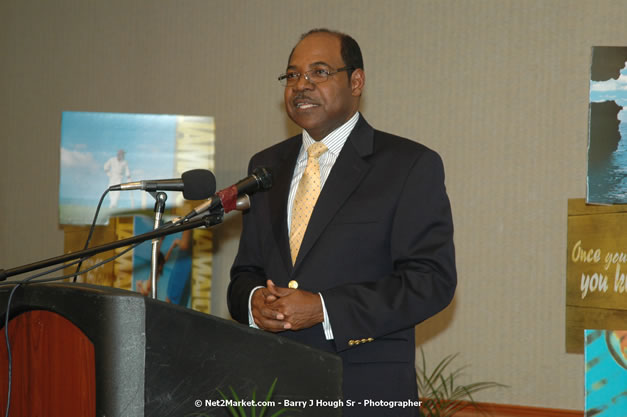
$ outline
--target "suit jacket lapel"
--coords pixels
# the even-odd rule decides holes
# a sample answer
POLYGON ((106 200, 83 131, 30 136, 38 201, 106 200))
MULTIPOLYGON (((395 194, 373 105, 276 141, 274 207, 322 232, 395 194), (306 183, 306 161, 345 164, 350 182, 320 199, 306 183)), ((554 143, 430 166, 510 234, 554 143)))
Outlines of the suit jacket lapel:
POLYGON ((328 177, 313 211, 294 266, 294 271, 298 268, 321 234, 343 204, 362 181, 371 166, 363 158, 372 153, 374 144, 374 131, 361 115, 360 119, 349 136, 328 177))
POLYGON ((290 187, 299 151, 302 144, 302 134, 288 140, 278 163, 273 169, 273 186, 269 191, 270 213, 275 240, 287 271, 292 271, 292 264, 289 243, 289 237, 287 229, 287 204, 290 187))

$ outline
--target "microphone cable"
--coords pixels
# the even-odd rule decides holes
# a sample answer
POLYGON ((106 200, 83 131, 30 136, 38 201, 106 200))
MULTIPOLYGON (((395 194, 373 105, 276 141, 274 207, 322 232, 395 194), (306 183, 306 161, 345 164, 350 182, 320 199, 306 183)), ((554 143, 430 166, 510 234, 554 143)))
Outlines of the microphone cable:
MULTIPOLYGON (((101 206, 105 198, 109 191, 108 187, 101 196, 96 209, 85 245, 84 246, 83 250, 87 249, 91 240, 95 227, 101 206)), ((78 263, 72 282, 76 282, 83 260, 78 263)))
POLYGON ((8 366, 7 404, 5 412, 5 417, 9 417, 10 406, 12 387, 12 354, 9 337, 9 332, 8 328, 9 324, 11 303, 15 293, 20 286, 37 283, 53 282, 77 276, 88 272, 116 259, 125 254, 139 245, 144 242, 139 242, 130 246, 119 253, 92 266, 84 270, 60 276, 36 280, 36 278, 52 273, 76 264, 80 264, 90 257, 82 258, 73 262, 56 267, 31 276, 23 280, 15 282, 1 282, 0 286, 14 285, 11 291, 7 303, 4 324, 4 333, 7 350, 8 366))
MULTIPOLYGON (((30 284, 52 282, 70 278, 74 278, 75 283, 77 276, 91 271, 105 264, 114 260, 132 250, 144 242, 138 242, 111 257, 99 262, 84 270, 80 270, 82 263, 92 256, 79 259, 30 276, 20 281, 0 282, 0 287, 10 285, 14 285, 10 293, 7 303, 4 324, 4 333, 7 350, 8 364, 7 406, 5 412, 5 417, 9 417, 11 393, 12 391, 12 354, 9 337, 9 329, 8 331, 11 304, 14 294, 20 286, 30 284), (78 263, 76 272, 56 277, 40 279, 35 279, 69 267, 78 263)), ((109 189, 102 196, 98 205, 85 247, 88 247, 95 225, 100 207, 109 189)), ((171 222, 160 226, 159 229, 165 229, 179 224, 184 222, 184 218, 178 218, 171 222)))
MULTIPOLYGON (((57 281, 65 279, 72 278, 72 282, 76 282, 78 276, 88 272, 97 268, 120 257, 144 242, 139 242, 134 244, 117 254, 111 257, 93 265, 85 270, 81 270, 82 263, 90 257, 85 257, 42 272, 31 276, 21 281, 5 282, 0 283, 0 286, 10 285, 14 285, 11 291, 7 302, 4 325, 5 340, 7 349, 8 365, 8 375, 7 404, 5 412, 5 417, 9 417, 11 395, 12 389, 12 354, 11 350, 8 330, 10 315, 10 308, 13 297, 15 293, 20 286, 34 283, 40 283, 57 281), (77 263, 77 267, 74 273, 61 276, 36 280, 36 278, 64 269, 77 263)), ((192 170, 183 174, 190 178, 187 182, 194 186, 189 197, 196 199, 200 196, 204 196, 205 190, 200 191, 201 180, 208 180, 213 183, 212 189, 215 190, 215 178, 211 172, 206 170, 192 170)), ((96 209, 84 247, 84 250, 88 248, 91 241, 101 207, 104 200, 110 190, 109 186, 101 196, 96 209)), ((179 218, 174 221, 159 227, 159 229, 172 227, 188 220, 189 219, 179 218)))

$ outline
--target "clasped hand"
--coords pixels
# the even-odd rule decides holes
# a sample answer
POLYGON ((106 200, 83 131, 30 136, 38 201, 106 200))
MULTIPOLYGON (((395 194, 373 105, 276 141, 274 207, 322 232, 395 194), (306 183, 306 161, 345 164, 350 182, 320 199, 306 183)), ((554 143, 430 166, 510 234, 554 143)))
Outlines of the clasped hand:
POLYGON ((276 286, 272 281, 268 279, 267 287, 256 290, 252 296, 251 307, 254 320, 257 326, 264 330, 272 332, 279 332, 287 330, 298 330, 311 327, 323 321, 324 317, 320 295, 307 291, 276 286))

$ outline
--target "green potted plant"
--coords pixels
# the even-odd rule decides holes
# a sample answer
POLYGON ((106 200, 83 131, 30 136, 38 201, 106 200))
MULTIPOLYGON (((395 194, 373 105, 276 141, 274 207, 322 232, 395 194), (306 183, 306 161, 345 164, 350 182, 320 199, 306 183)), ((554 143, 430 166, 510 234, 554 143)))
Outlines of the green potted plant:
MULTIPOLYGON (((266 416, 267 406, 259 407, 252 405, 247 409, 240 405, 236 406, 231 405, 227 405, 227 409, 232 417, 278 417, 288 411, 294 411, 298 412, 299 410, 284 408, 275 411, 270 415, 266 416)), ((218 392, 225 402, 230 402, 231 399, 238 404, 241 400, 233 387, 229 386, 231 396, 230 398, 219 389, 218 392)), ((263 402, 267 403, 271 398, 274 392, 278 379, 279 378, 275 378, 263 402)), ((212 417, 204 413, 194 413, 186 416, 187 417, 212 417)), ((252 401, 256 402, 256 388, 252 393, 252 401)))
POLYGON ((417 379, 419 394, 422 401, 420 412, 421 417, 447 417, 452 416, 464 408, 469 407, 474 407, 481 410, 471 394, 487 389, 507 386, 496 382, 478 382, 462 385, 457 382, 468 366, 464 366, 450 370, 452 363, 458 354, 449 355, 442 359, 431 372, 428 371, 424 352, 421 347, 421 362, 417 367, 417 379))

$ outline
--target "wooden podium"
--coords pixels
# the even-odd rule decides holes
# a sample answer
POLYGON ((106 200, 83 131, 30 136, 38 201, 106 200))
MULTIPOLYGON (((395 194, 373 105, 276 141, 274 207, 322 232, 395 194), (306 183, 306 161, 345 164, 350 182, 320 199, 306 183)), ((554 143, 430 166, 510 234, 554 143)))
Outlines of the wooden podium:
MULTIPOLYGON (((295 401, 334 401, 342 398, 341 360, 337 356, 270 334, 229 321, 141 296, 134 292, 84 284, 31 284, 17 289, 10 306, 9 333, 13 368, 10 416, 81 416, 133 416, 178 417, 191 416, 222 417, 231 416, 228 405, 241 405, 248 417, 254 408, 259 416, 262 406, 251 401, 263 401, 276 379, 276 384, 265 416, 286 408, 282 416, 341 417, 341 408, 294 407, 295 401)), ((8 361, 3 327, 0 344, 0 413, 6 408, 8 361)), ((11 286, 0 288, 0 303, 4 319, 11 286)))

